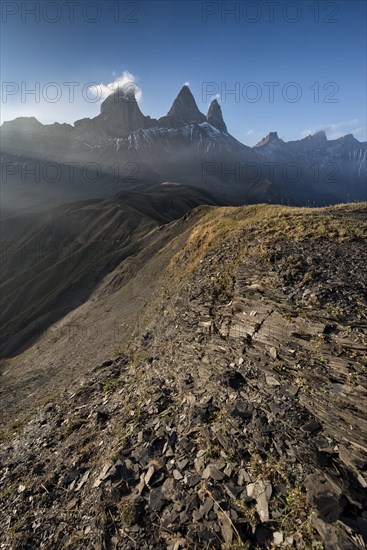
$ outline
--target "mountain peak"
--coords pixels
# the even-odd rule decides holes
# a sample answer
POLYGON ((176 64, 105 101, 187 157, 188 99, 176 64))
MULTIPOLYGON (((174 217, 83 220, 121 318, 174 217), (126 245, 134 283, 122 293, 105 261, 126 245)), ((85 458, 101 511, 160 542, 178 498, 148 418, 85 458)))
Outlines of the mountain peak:
POLYGON ((132 87, 118 86, 114 92, 108 95, 106 99, 102 102, 101 107, 101 114, 107 109, 107 111, 112 104, 129 104, 127 103, 137 104, 135 96, 135 91, 132 87))
POLYGON ((255 145, 255 147, 259 147, 265 145, 269 143, 274 143, 280 141, 277 132, 271 132, 259 142, 255 145))
POLYGON ((337 139, 345 143, 350 143, 359 144, 359 142, 354 136, 352 133, 349 133, 337 139))
POLYGON ((173 103, 172 106, 167 115, 168 116, 187 123, 197 122, 201 122, 205 121, 205 117, 199 110, 193 95, 188 85, 184 85, 181 89, 179 93, 173 103))
POLYGON ((323 130, 321 130, 312 135, 312 138, 316 138, 320 140, 327 141, 327 137, 325 131, 323 130))
POLYGON ((211 103, 207 115, 207 119, 210 124, 222 132, 227 133, 227 128, 223 118, 222 111, 217 99, 214 99, 211 103))
POLYGON ((319 147, 325 147, 323 146, 327 144, 327 139, 325 131, 321 130, 315 133, 311 135, 311 134, 301 139, 299 143, 304 147, 312 147, 310 148, 319 147))
POLYGON ((99 116, 104 122, 105 129, 108 135, 115 137, 126 137, 132 131, 145 127, 146 118, 140 110, 135 97, 135 91, 133 87, 127 87, 119 87, 105 99, 101 105, 101 113, 99 116))
POLYGON ((3 126, 4 130, 6 128, 22 129, 25 131, 33 130, 37 130, 44 125, 33 116, 29 117, 20 116, 22 117, 18 117, 11 121, 4 121, 3 126))

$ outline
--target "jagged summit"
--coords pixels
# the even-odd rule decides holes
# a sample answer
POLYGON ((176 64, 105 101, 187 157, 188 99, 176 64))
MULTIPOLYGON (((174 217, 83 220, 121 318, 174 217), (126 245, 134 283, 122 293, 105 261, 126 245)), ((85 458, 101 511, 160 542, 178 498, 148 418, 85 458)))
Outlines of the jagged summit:
POLYGON ((259 147, 265 145, 269 143, 274 143, 280 141, 281 141, 278 136, 277 132, 271 132, 259 142, 255 145, 255 147, 259 147))
POLYGON ((139 107, 135 97, 135 90, 131 87, 119 87, 105 99, 101 105, 101 112, 97 119, 103 123, 103 129, 110 137, 125 137, 137 129, 146 127, 148 117, 144 116, 139 107))
POLYGON ((223 132, 227 133, 227 128, 223 118, 222 111, 217 99, 214 99, 211 103, 207 115, 207 119, 210 124, 219 130, 223 132))
POLYGON ((322 140, 327 141, 327 137, 326 134, 324 130, 322 130, 317 132, 311 137, 316 138, 322 140))
POLYGON ((358 144, 359 142, 352 133, 349 133, 337 139, 345 143, 358 144))
POLYGON ((101 114, 112 103, 118 104, 125 103, 137 103, 135 96, 135 91, 132 87, 122 86, 118 86, 114 92, 108 95, 106 99, 102 102, 101 107, 101 114))
POLYGON ((173 103, 171 108, 167 114, 167 117, 171 117, 177 120, 182 121, 186 123, 192 123, 196 122, 200 123, 206 120, 205 116, 200 112, 197 106, 196 102, 192 93, 188 86, 184 85, 177 96, 173 103))
POLYGON ((322 144, 327 142, 328 141, 327 138, 325 131, 321 130, 317 132, 311 135, 311 134, 302 139, 301 141, 309 141, 313 143, 317 143, 322 144))

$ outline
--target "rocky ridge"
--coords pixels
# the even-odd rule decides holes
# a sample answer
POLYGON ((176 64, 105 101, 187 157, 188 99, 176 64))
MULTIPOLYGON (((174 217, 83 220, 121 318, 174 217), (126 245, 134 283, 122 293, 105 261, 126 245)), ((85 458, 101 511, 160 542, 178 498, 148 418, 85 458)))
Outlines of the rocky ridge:
POLYGON ((4 529, 0 537, 1 548, 167 548, 293 548, 366 549, 367 518, 366 513, 367 461, 365 403, 367 395, 365 366, 366 316, 364 254, 367 212, 365 204, 319 211, 266 207, 196 210, 184 247, 174 253, 160 290, 147 307, 135 339, 119 355, 97 366, 83 381, 40 409, 36 416, 2 446, 0 518, 4 529))

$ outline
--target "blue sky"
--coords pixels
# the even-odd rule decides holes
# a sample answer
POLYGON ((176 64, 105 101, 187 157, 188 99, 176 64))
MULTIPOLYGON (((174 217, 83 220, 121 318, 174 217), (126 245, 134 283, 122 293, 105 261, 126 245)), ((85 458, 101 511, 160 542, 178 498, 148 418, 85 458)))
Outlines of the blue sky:
POLYGON ((3 1, 1 51, 2 79, 1 120, 10 120, 18 116, 36 116, 42 123, 73 122, 77 119, 98 114, 100 101, 95 102, 87 87, 93 83, 108 85, 127 71, 135 78, 141 91, 140 106, 144 114, 156 117, 164 115, 183 84, 188 82, 200 109, 206 113, 211 97, 219 97, 229 132, 242 142, 253 145, 270 131, 276 131, 285 140, 296 139, 324 128, 330 139, 352 132, 359 141, 366 141, 366 3, 361 0, 316 2, 312 0, 267 2, 259 1, 202 2, 198 0, 125 2, 117 0, 60 2, 3 1), (36 88, 36 96, 25 93, 36 88), (74 99, 70 93, 74 86, 74 99))

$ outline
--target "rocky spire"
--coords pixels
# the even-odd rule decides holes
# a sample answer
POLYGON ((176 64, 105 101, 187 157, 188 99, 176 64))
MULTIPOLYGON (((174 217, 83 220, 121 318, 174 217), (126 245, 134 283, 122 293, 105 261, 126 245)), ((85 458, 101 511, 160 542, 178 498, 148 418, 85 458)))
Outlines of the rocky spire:
POLYGON ((313 140, 314 139, 319 139, 317 140, 325 142, 327 141, 327 137, 325 131, 321 130, 312 135, 313 140))
POLYGON ((265 145, 269 143, 274 143, 280 141, 278 136, 277 132, 271 132, 259 142, 255 145, 255 147, 259 147, 265 145))
POLYGON ((198 108, 194 98, 188 86, 184 85, 180 91, 167 115, 178 121, 182 121, 188 123, 199 122, 204 122, 206 119, 204 115, 200 112, 198 108))
POLYGON ((227 133, 227 128, 223 118, 222 111, 217 99, 214 99, 211 103, 207 115, 207 121, 213 126, 219 130, 223 132, 227 133))
POLYGON ((98 118, 102 119, 108 135, 116 137, 125 137, 131 132, 137 129, 146 127, 146 118, 140 110, 136 100, 134 90, 130 88, 128 89, 119 87, 116 91, 108 96, 101 105, 101 113, 98 118))

